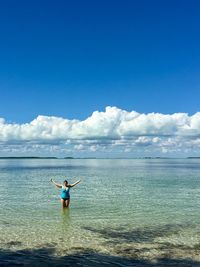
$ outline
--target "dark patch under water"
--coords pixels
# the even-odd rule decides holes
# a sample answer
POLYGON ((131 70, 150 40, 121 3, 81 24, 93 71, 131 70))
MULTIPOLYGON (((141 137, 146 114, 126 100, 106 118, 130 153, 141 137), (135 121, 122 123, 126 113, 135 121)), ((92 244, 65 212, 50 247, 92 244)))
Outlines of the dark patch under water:
POLYGON ((195 267, 200 266, 200 262, 188 259, 177 259, 166 257, 158 258, 152 262, 148 260, 138 259, 133 259, 125 257, 119 256, 111 256, 106 254, 98 253, 97 251, 86 249, 79 250, 70 255, 64 256, 54 256, 55 249, 53 248, 44 247, 39 249, 30 249, 14 251, 0 249, 0 267, 9 266, 63 266, 67 267, 86 266, 90 267, 113 266, 124 266, 131 267, 129 266, 148 267, 170 266, 179 267, 187 267, 191 266, 195 267))
POLYGON ((105 228, 101 229, 97 229, 93 227, 82 227, 86 230, 102 236, 113 250, 108 254, 90 248, 76 247, 71 248, 59 256, 56 248, 57 244, 55 242, 51 243, 47 243, 40 247, 32 249, 21 249, 13 250, 12 246, 20 246, 22 242, 10 241, 5 244, 6 249, 0 249, 0 266, 64 266, 68 267, 85 266, 91 267, 112 266, 129 267, 133 266, 144 267, 165 267, 169 266, 178 267, 200 267, 200 261, 192 260, 192 255, 199 255, 200 244, 190 247, 184 245, 167 243, 158 243, 154 240, 159 237, 169 236, 173 234, 177 234, 182 228, 192 227, 192 225, 184 224, 168 224, 157 227, 146 227, 129 230, 122 228, 115 228, 111 229, 105 228), (144 257, 144 253, 150 254, 152 253, 152 249, 154 249, 158 252, 157 256, 149 257, 144 257), (137 244, 141 244, 138 247, 137 244), (148 246, 149 244, 154 246, 148 246))
POLYGON ((117 243, 123 243, 121 242, 130 243, 135 242, 142 243, 146 243, 146 242, 150 243, 154 242, 154 239, 160 237, 164 237, 169 236, 173 234, 177 234, 179 232, 184 228, 187 228, 191 225, 187 224, 183 225, 184 224, 166 224, 166 225, 151 227, 136 228, 136 229, 128 230, 121 228, 108 229, 110 228, 103 229, 97 229, 93 227, 83 227, 83 229, 96 233, 102 236, 108 240, 108 242, 117 243))

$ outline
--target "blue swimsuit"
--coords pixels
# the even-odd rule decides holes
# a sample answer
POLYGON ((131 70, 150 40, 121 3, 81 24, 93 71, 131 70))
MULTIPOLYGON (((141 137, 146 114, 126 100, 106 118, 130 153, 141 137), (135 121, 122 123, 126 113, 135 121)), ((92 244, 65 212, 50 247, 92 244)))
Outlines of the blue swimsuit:
POLYGON ((70 199, 70 193, 69 195, 70 187, 66 187, 62 186, 60 198, 61 196, 61 199, 68 200, 70 199))

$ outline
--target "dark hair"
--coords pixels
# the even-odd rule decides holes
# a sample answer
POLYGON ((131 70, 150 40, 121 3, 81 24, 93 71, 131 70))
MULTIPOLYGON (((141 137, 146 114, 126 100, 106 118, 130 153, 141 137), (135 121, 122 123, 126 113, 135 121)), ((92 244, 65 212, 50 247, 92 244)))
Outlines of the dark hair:
POLYGON ((63 180, 65 181, 63 182, 68 184, 68 181, 67 180, 63 180))

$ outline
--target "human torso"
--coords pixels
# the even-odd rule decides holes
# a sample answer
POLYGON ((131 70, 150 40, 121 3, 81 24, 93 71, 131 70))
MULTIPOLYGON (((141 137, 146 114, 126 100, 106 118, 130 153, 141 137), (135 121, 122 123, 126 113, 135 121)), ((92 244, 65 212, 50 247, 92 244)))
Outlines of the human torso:
POLYGON ((70 187, 68 187, 62 186, 61 193, 61 198, 64 199, 69 199, 70 197, 69 190, 70 192, 70 187))

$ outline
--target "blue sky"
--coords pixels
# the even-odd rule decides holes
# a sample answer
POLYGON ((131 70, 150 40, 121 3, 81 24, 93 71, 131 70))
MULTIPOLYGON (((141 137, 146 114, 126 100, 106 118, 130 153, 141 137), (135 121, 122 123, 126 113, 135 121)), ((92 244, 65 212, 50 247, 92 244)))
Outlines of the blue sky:
MULTIPOLYGON (((0 3, 0 90, 1 94, 0 117, 6 120, 3 124, 14 123, 20 124, 29 123, 40 115, 61 117, 67 119, 85 120, 95 111, 104 111, 107 106, 112 106, 129 112, 134 110, 141 114, 155 112, 163 114, 170 114, 182 112, 187 113, 191 116, 200 110, 200 26, 200 4, 198 0, 186 1, 58 1, 8 1, 0 3)), ((144 154, 142 148, 140 153, 144 154)))

